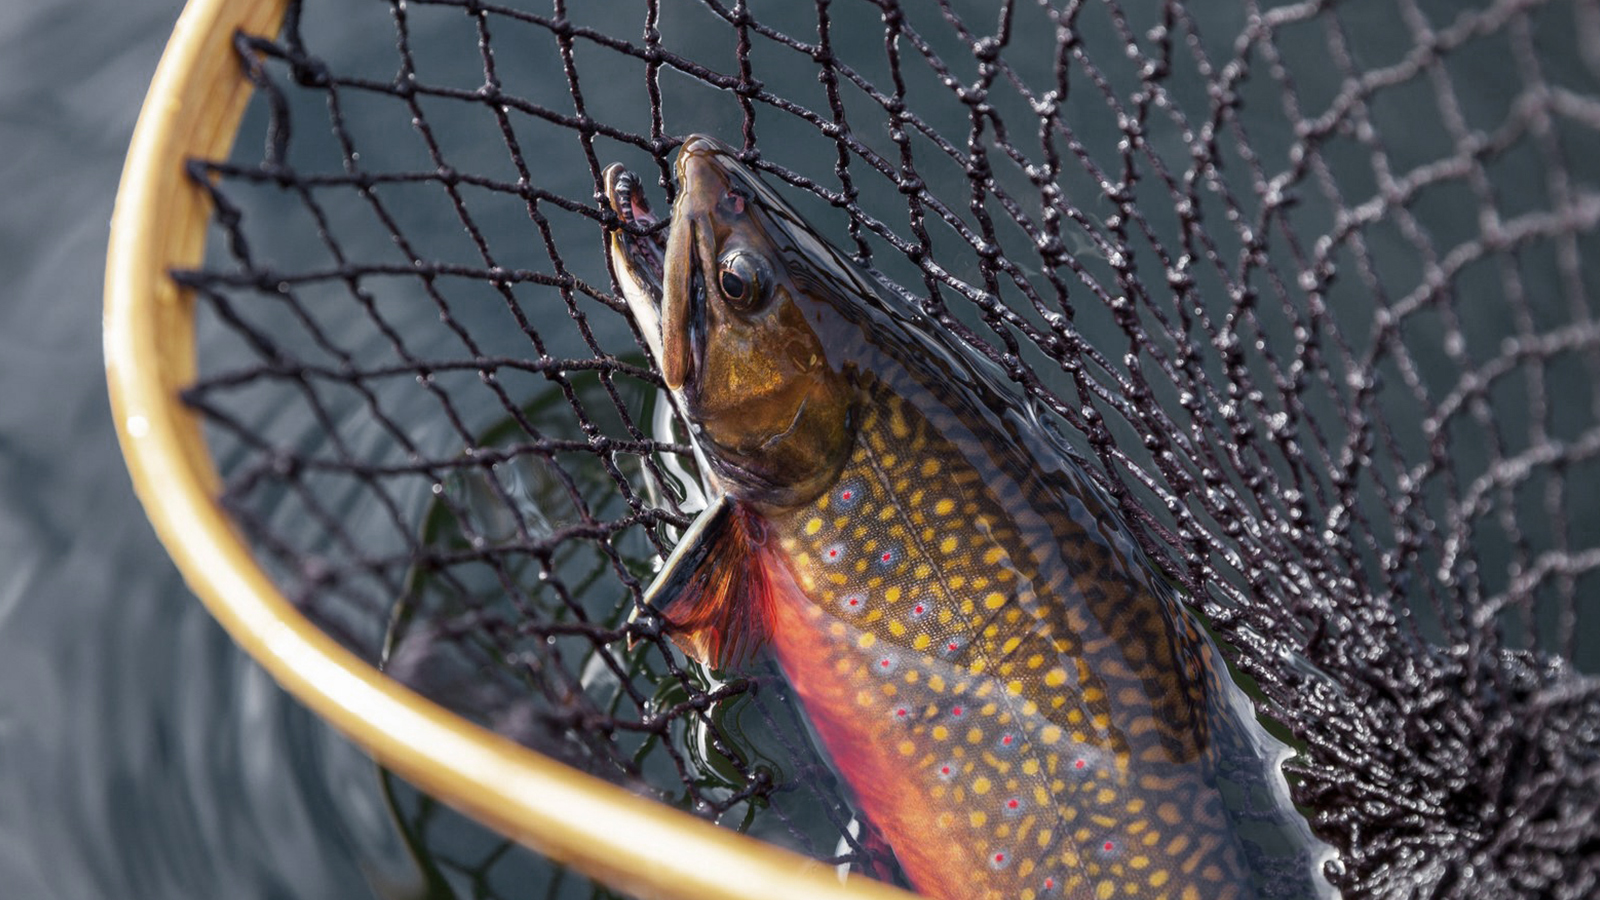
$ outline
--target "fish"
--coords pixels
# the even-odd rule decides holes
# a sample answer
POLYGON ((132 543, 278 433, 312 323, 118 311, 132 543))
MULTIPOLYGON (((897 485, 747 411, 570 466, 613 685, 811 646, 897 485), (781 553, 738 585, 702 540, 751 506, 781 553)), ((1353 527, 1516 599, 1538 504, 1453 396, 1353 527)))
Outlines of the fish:
POLYGON ((603 202, 617 216, 606 241, 609 261, 627 306, 690 433, 715 500, 690 524, 645 594, 644 604, 688 657, 724 670, 768 652, 792 688, 820 748, 848 787, 852 804, 919 894, 943 900, 1136 897, 1181 900, 1337 895, 1319 871, 1329 854, 1289 800, 1280 765, 1287 751, 1265 734, 1206 632, 1136 545, 1135 537, 1064 437, 1008 384, 1002 372, 828 242, 726 145, 698 134, 682 142, 673 165, 677 194, 665 223, 653 213, 637 177, 617 163, 602 172, 603 202), (1241 779, 1269 801, 1244 823, 1224 799, 1227 784, 1241 779), (1263 845, 1289 846, 1275 862, 1263 845))

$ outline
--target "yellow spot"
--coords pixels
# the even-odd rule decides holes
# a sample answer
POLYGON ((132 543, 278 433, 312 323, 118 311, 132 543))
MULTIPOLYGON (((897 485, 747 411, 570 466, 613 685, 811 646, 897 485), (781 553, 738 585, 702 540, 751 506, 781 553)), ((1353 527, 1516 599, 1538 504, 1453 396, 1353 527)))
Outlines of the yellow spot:
POLYGON ((986 824, 987 820, 986 812, 978 811, 972 811, 969 815, 969 822, 972 828, 981 828, 986 824))
POLYGON ((913 638, 912 645, 913 649, 920 651, 927 649, 931 643, 931 639, 929 635, 923 633, 917 635, 913 638))
POLYGON ((909 740, 901 742, 897 748, 900 754, 908 757, 914 755, 916 748, 915 743, 909 740))
POLYGON ((905 674, 904 680, 905 680, 907 684, 915 684, 920 678, 920 673, 914 669, 910 669, 905 674))
POLYGON ((1053 834, 1050 829, 1041 829, 1036 836, 1036 843, 1041 848, 1047 847, 1051 840, 1053 834))
POLYGON ((980 710, 981 714, 988 716, 992 716, 996 714, 998 708, 996 704, 992 703, 984 704, 980 710))
POLYGON ((804 527, 804 533, 807 535, 814 535, 819 532, 823 525, 821 518, 814 517, 808 521, 804 527))
POLYGON ((1158 888, 1164 885, 1168 881, 1170 876, 1168 871, 1164 869, 1153 871, 1148 879, 1148 884, 1152 887, 1158 888))
POLYGON ((1167 856, 1178 856, 1188 847, 1189 843, 1187 836, 1179 834, 1169 843, 1166 849, 1167 856))
POLYGON ((890 603, 898 602, 902 594, 900 586, 891 586, 885 591, 884 596, 885 600, 890 603))
POLYGON ((931 731, 931 736, 936 740, 943 741, 949 737, 949 732, 947 727, 943 725, 935 725, 931 731))
POLYGON ((843 637, 846 633, 846 626, 841 622, 837 622, 830 623, 829 630, 831 635, 835 637, 843 637))
POLYGON ((1043 655, 1037 653, 1032 655, 1027 659, 1026 664, 1029 669, 1037 669, 1041 667, 1044 661, 1043 655))
POLYGON ((987 777, 980 776, 973 781, 971 786, 974 793, 981 795, 985 794, 990 790, 991 784, 987 777))
POLYGON ((937 693, 942 692, 945 688, 945 681, 939 674, 934 674, 929 677, 928 685, 929 689, 937 693))
POLYGON ((895 516, 895 508, 892 506, 885 506, 879 509, 878 516, 877 516, 880 521, 887 521, 895 516))
POLYGON ((1181 821, 1182 817, 1181 811, 1175 803, 1169 802, 1161 802, 1156 809, 1156 816, 1164 823, 1168 825, 1176 825, 1181 821))
POLYGON ((1095 890, 1095 897, 1099 900, 1110 900, 1115 894, 1115 881, 1106 878, 1098 883, 1095 890))
POLYGON ((1138 855, 1133 857, 1129 861, 1129 866, 1134 869, 1142 869, 1147 867, 1150 863, 1149 857, 1144 855, 1138 855))
POLYGON ((983 739, 983 732, 978 727, 972 727, 967 734, 967 739, 968 743, 975 744, 981 743, 983 739))
POLYGON ((1101 788, 1097 793, 1096 798, 1096 802, 1103 805, 1112 803, 1116 799, 1116 794, 1114 790, 1110 788, 1101 788))
POLYGON ((949 577, 948 584, 952 590, 959 589, 964 585, 966 580, 964 576, 957 574, 949 577))
POLYGON ((991 610, 998 609, 1004 605, 1006 601, 1005 595, 998 592, 992 592, 984 598, 985 607, 991 610))
POLYGON ((1062 731, 1058 726, 1052 725, 1047 725, 1039 731, 1039 739, 1046 744, 1054 744, 1058 742, 1062 735, 1062 731))
POLYGON ((857 640, 858 647, 863 650, 871 648, 876 641, 876 636, 869 631, 860 635, 857 640))
POLYGON ((870 691, 866 690, 862 690, 857 693, 856 699, 857 704, 863 707, 873 706, 874 699, 870 691))
POLYGON ((1066 673, 1064 669, 1060 667, 1056 667, 1047 672, 1044 678, 1045 684, 1049 687, 1059 687, 1065 684, 1067 679, 1066 673))
POLYGON ((1181 900, 1200 900, 1200 894, 1196 886, 1191 884, 1184 887, 1181 894, 1181 900))
POLYGON ((953 553, 957 546, 957 541, 955 537, 950 536, 945 538, 940 542, 939 549, 942 553, 947 554, 953 553))
MULTIPOLYGON (((1010 638, 1002 644, 1001 652, 1005 654, 1009 654, 1015 651, 1021 645, 1021 638, 1015 636, 1010 638)), ((996 596, 1000 595, 991 595, 991 597, 996 596)))
POLYGON ((1020 696, 1023 691, 1023 682, 1020 680, 1013 680, 1007 683, 1007 690, 1010 694, 1020 696))
POLYGON ((904 636, 907 630, 903 623, 897 620, 891 620, 888 625, 889 630, 891 634, 897 637, 904 636))
POLYGON ((993 565, 999 562, 1006 554, 1005 550, 998 546, 991 546, 984 554, 982 558, 984 563, 988 565, 993 565))
POLYGON ((899 689, 893 684, 889 683, 886 683, 881 686, 881 692, 886 696, 892 697, 896 695, 899 689))
POLYGON ((1039 769, 1039 764, 1036 759, 1030 758, 1023 762, 1022 767, 1023 773, 1027 775, 1034 775, 1038 773, 1039 769))
POLYGON ((944 516, 949 514, 954 511, 955 505, 954 501, 948 498, 944 498, 937 501, 934 505, 934 512, 938 515, 944 516))
POLYGON ((1126 811, 1131 814, 1138 814, 1143 810, 1145 803, 1143 798, 1136 797, 1130 800, 1126 807, 1126 811))
POLYGON ((1084 688, 1082 692, 1082 699, 1087 704, 1097 703, 1105 698, 1104 692, 1100 688, 1091 685, 1084 688))
POLYGON ((940 469, 940 464, 935 458, 928 458, 921 464, 920 471, 923 476, 932 476, 938 473, 940 469))

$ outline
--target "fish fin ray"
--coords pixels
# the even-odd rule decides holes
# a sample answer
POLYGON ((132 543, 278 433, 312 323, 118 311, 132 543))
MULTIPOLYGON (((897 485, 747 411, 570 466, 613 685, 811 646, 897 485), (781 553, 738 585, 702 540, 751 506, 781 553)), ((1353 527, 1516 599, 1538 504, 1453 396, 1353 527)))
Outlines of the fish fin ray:
POLYGON ((719 497, 691 526, 645 594, 645 603, 665 620, 668 634, 688 656, 720 670, 743 662, 766 642, 771 614, 771 580, 767 572, 768 556, 764 544, 765 527, 756 514, 725 497, 719 497))

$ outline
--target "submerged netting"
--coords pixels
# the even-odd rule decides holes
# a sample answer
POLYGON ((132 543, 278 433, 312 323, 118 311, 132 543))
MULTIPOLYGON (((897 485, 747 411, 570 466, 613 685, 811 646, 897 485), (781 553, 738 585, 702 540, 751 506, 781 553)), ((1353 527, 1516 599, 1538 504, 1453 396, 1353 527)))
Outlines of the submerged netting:
MULTIPOLYGON (((1600 2, 1017 3, 883 2, 562 4, 527 11, 488 3, 410 1, 386 5, 295 4, 281 36, 240 35, 235 45, 258 93, 234 158, 192 164, 217 206, 211 259, 177 278, 199 294, 201 376, 185 399, 202 412, 226 483, 224 502, 285 592, 327 630, 433 698, 563 761, 820 858, 884 869, 853 837, 850 811, 770 669, 710 674, 684 661, 651 626, 627 622, 655 566, 703 502, 684 441, 607 269, 599 171, 615 159, 644 175, 658 208, 671 196, 670 151, 694 130, 719 135, 878 277, 997 363, 1094 465, 1094 473, 1296 744, 1294 795, 1342 857, 1331 877, 1350 896, 1591 896, 1600 869, 1600 309, 1587 256, 1600 250, 1600 2)), ((499 852, 450 865, 485 893, 499 852)), ((427 832, 431 805, 401 804, 411 833, 427 832)))

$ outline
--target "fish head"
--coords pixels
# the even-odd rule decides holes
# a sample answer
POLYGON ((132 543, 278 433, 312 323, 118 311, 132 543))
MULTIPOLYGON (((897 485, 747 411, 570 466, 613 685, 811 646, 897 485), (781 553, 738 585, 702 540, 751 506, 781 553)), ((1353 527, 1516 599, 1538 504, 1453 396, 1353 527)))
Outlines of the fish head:
POLYGON ((776 507, 807 502, 830 485, 848 456, 854 437, 852 422, 855 397, 848 368, 830 357, 825 344, 826 325, 837 305, 818 293, 816 248, 824 246, 797 214, 718 140, 698 135, 686 139, 675 161, 678 190, 664 239, 642 196, 638 179, 616 164, 605 170, 606 198, 625 225, 610 236, 610 258, 630 309, 668 385, 676 394, 704 453, 731 495, 776 507))

